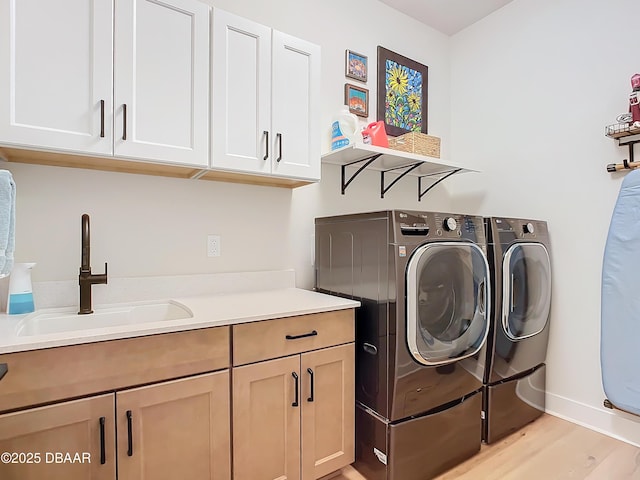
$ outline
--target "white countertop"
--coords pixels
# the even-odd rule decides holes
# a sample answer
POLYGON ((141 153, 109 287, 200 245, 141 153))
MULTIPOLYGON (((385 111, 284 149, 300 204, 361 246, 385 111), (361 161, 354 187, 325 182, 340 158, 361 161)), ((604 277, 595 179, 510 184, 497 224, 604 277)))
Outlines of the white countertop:
MULTIPOLYGON (((170 300, 186 306, 193 314, 192 318, 116 326, 105 328, 91 328, 91 315, 86 315, 87 329, 70 332, 25 336, 17 336, 19 322, 27 315, 0 315, 0 354, 126 338, 242 323, 263 320, 354 308, 359 306, 360 302, 302 289, 290 287, 259 291, 183 297, 166 297, 157 300, 170 300)), ((36 313, 73 311, 73 306, 53 309, 40 310, 36 313)))

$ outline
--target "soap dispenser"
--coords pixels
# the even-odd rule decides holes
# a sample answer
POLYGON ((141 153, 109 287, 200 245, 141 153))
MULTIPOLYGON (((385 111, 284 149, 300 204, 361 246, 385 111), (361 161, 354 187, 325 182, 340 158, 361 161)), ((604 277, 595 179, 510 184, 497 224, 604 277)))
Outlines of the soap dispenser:
POLYGON ((37 263, 15 263, 12 269, 9 280, 9 290, 7 304, 7 314, 21 314, 34 312, 35 309, 33 296, 31 278, 31 270, 37 263))

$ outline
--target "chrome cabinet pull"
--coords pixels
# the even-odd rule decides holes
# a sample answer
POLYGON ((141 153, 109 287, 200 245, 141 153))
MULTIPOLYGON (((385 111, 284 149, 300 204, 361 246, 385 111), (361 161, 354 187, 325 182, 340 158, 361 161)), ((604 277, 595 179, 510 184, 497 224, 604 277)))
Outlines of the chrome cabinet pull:
POLYGON ((1 363, 0 366, 0 381, 5 376, 8 371, 8 364, 6 363, 1 363))

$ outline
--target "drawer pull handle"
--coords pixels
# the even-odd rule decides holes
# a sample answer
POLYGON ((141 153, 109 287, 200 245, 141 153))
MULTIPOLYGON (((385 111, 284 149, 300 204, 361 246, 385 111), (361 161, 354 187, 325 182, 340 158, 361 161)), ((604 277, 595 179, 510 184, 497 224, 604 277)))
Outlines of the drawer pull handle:
POLYGON ((4 363, 1 363, 0 366, 0 381, 5 376, 8 371, 8 364, 4 363))
POLYGON ((133 448, 132 427, 132 411, 127 409, 126 413, 127 419, 128 441, 128 447, 127 454, 129 457, 133 456, 133 448))
POLYGON ((292 407, 298 407, 299 405, 299 378, 296 372, 292 372, 292 377, 294 378, 295 394, 294 402, 292 403, 292 407))
POLYGON ((313 402, 314 400, 314 373, 312 369, 308 367, 307 372, 309 373, 310 377, 310 395, 307 400, 309 402, 313 402))
POLYGON ((101 416, 99 420, 100 434, 100 464, 103 465, 106 463, 105 438, 105 422, 106 418, 101 416))
POLYGON ((316 330, 312 330, 314 331, 308 333, 297 335, 286 335, 285 339, 289 340, 293 340, 308 337, 315 336, 319 334, 316 330))

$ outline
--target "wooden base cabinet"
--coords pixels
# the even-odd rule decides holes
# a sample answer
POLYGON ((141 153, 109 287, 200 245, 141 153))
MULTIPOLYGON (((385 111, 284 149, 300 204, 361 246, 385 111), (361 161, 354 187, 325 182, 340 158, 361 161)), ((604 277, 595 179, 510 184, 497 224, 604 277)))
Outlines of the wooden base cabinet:
POLYGON ((230 468, 229 372, 224 371, 132 389, 116 393, 118 450, 118 480, 174 480, 180 478, 195 480, 230 480, 230 468))
POLYGON ((354 378, 354 343, 347 344, 233 368, 233 424, 234 480, 310 480, 319 478, 354 462, 354 407, 355 403, 354 378))
POLYGON ((15 462, 6 463, 3 455, 0 464, 0 479, 5 480, 154 480, 173 480, 177 478, 188 478, 192 480, 230 480, 230 444, 229 371, 218 372, 121 391, 103 395, 0 415, 0 453, 7 452, 15 456, 15 462), (116 423, 118 432, 115 440, 116 423))
POLYGON ((0 415, 0 453, 2 457, 0 464, 0 478, 4 480, 112 480, 116 478, 115 432, 115 398, 112 393, 18 412, 0 415))

